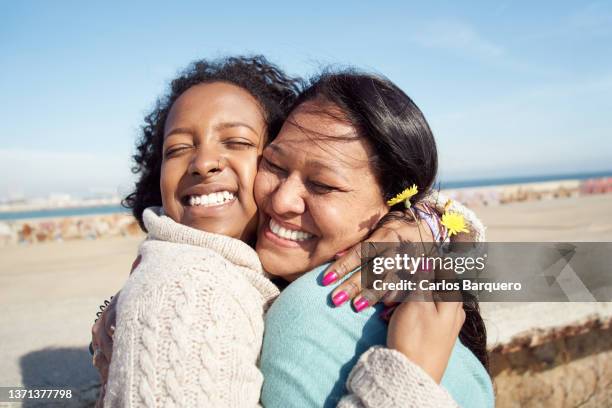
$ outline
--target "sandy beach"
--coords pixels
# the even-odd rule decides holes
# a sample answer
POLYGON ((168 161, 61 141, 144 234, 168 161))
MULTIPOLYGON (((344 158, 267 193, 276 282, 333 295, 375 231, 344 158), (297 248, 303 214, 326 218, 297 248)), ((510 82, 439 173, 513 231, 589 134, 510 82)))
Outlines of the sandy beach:
MULTIPOLYGON (((59 242, 47 242, 34 245, 9 246, 0 248, 0 359, 3 368, 0 372, 0 386, 68 386, 84 390, 82 405, 95 393, 96 373, 90 365, 90 358, 87 348, 90 338, 89 332, 99 304, 118 290, 127 277, 141 236, 59 242)), ((608 194, 474 208, 488 228, 488 241, 612 241, 612 195, 608 194)))
POLYGON ((551 242, 555 241, 594 242, 605 242, 612 241, 612 195, 608 194, 567 198, 563 199, 536 201, 524 203, 514 203, 496 206, 473 208, 487 227, 487 242, 551 242))

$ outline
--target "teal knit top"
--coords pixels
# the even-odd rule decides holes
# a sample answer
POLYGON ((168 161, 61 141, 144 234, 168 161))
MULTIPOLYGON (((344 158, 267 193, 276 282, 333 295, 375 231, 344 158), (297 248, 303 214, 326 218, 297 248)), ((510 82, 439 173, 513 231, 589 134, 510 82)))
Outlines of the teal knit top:
MULTIPOLYGON (((321 283, 323 272, 328 265, 323 265, 302 276, 287 287, 273 304, 267 313, 263 346, 260 364, 264 377, 261 401, 266 408, 281 407, 334 407, 347 392, 345 385, 348 375, 362 353, 375 345, 386 345, 387 324, 378 317, 383 308, 380 304, 356 314, 348 304, 338 308, 334 307, 329 297, 333 286, 324 287, 321 283)), ((490 377, 473 353, 457 340, 441 383, 461 407, 477 408, 494 407, 493 389, 490 377)))

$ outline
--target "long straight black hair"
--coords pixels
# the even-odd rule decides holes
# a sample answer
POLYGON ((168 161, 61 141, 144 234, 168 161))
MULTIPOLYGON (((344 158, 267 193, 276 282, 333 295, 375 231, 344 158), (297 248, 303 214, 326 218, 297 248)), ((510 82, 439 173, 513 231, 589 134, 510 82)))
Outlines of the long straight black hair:
MULTIPOLYGON (((297 98, 291 111, 308 102, 318 105, 330 104, 342 111, 342 118, 329 110, 314 109, 348 122, 357 130, 357 137, 362 137, 369 141, 373 152, 370 161, 376 173, 386 201, 413 184, 418 186, 418 194, 410 200, 415 204, 429 193, 437 174, 438 160, 436 143, 430 128, 422 112, 412 100, 398 87, 386 78, 349 69, 338 72, 326 72, 311 80, 310 84, 297 98)), ((480 313, 477 300, 473 297, 467 297, 464 303, 466 319, 459 336, 463 344, 471 350, 488 370, 488 358, 486 350, 486 329, 480 313)), ((404 213, 402 203, 391 208, 392 212, 381 220, 380 225, 389 220, 399 218, 393 214, 404 213)))

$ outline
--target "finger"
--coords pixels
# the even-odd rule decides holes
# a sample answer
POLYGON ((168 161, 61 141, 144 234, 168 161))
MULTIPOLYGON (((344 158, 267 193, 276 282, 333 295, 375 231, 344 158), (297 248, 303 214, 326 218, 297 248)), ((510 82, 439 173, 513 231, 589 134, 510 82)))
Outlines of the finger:
MULTIPOLYGON (((362 271, 357 271, 343 282, 331 294, 332 302, 336 307, 340 306, 349 300, 353 300, 359 296, 367 299, 368 305, 366 306, 372 306, 379 302, 387 293, 387 291, 362 288, 362 271)), ((384 281, 386 277, 382 279, 384 281)))
POLYGON ((377 242, 399 242, 398 234, 393 230, 385 227, 381 227, 372 234, 369 239, 355 245, 347 250, 342 252, 340 256, 329 266, 323 277, 323 285, 326 286, 341 279, 346 276, 360 270, 363 263, 362 249, 365 249, 365 257, 370 260, 383 254, 377 247, 377 242))
POLYGON ((415 225, 400 221, 392 221, 374 231, 369 238, 361 243, 355 245, 348 250, 330 265, 324 275, 322 282, 325 287, 360 269, 362 262, 362 244, 366 244, 367 258, 372 259, 383 254, 376 247, 376 242, 413 242, 428 241, 432 238, 426 235, 426 230, 419 224, 415 225))
MULTIPOLYGON (((388 306, 396 304, 405 301, 409 293, 409 288, 401 289, 406 282, 410 280, 410 276, 405 270, 396 268, 386 272, 382 277, 378 277, 375 281, 368 283, 372 287, 363 287, 358 297, 365 298, 368 302, 368 306, 373 306, 381 301, 388 306)), ((354 299, 356 305, 359 299, 354 299)))
POLYGON ((361 268, 361 243, 360 243, 353 246, 329 266, 323 277, 322 285, 327 286, 341 279, 347 275, 361 268))
POLYGON ((100 337, 100 348, 102 352, 109 362, 112 358, 112 349, 113 343, 112 338, 111 338, 104 332, 100 337))
POLYGON ((393 289, 399 287, 398 285, 403 281, 403 270, 391 270, 376 281, 372 283, 372 288, 363 288, 360 294, 353 299, 353 305, 356 312, 360 312, 365 309, 374 305, 382 300, 386 304, 391 304, 405 301, 410 293, 408 290, 393 289))
POLYGON ((104 313, 105 317, 104 319, 105 330, 108 336, 112 338, 114 334, 115 330, 116 318, 116 302, 114 297, 112 301, 108 306, 104 313))
MULTIPOLYGON (((360 297, 368 300, 368 307, 373 306, 381 301, 387 295, 388 291, 371 289, 369 288, 363 288, 359 294, 354 298, 360 297)), ((386 281, 386 277, 383 278, 383 282, 386 281)), ((352 299, 355 300, 357 299, 352 299)))
POLYGON ((369 307, 373 306, 380 301, 381 298, 383 298, 386 292, 378 290, 367 289, 363 289, 357 296, 353 298, 353 306, 356 312, 360 312, 364 310, 369 307))
POLYGON ((99 340, 100 334, 103 330, 103 322, 99 318, 92 326, 91 332, 92 338, 92 345, 94 349, 98 347, 99 347, 99 340))
POLYGON ((106 326, 106 320, 107 314, 103 313, 100 319, 101 327, 97 332, 96 339, 98 346, 104 354, 106 358, 110 361, 112 357, 112 344, 113 342, 111 337, 110 337, 105 329, 102 328, 106 326))
POLYGON ((350 300, 356 297, 361 291, 361 272, 359 271, 352 275, 338 286, 332 293, 331 298, 334 305, 338 307, 350 300))

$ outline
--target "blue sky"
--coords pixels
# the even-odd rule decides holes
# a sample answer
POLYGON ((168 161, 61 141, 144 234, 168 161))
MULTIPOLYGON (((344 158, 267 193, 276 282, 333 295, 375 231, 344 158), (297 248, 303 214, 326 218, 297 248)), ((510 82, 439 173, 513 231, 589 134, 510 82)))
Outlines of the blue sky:
POLYGON ((126 191, 130 185, 129 160, 141 120, 176 72, 195 59, 239 53, 262 53, 292 74, 309 75, 329 64, 353 65, 384 74, 401 86, 425 112, 439 143, 442 180, 453 180, 605 170, 612 170, 612 2, 400 2, 312 1, 293 4, 278 2, 123 2, 2 1, 0 32, 0 196, 40 196, 55 192, 86 194, 96 191, 126 191))

